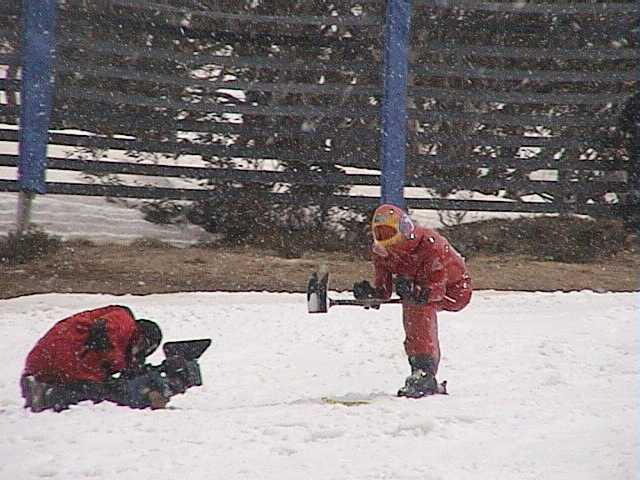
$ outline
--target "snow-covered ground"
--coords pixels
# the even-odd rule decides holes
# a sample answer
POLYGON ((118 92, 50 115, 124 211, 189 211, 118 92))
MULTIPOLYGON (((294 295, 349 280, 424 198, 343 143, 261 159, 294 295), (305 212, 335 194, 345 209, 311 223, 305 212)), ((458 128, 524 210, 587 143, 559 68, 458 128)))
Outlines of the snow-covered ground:
MULTIPOLYGON (((142 202, 128 199, 115 201, 101 197, 91 197, 72 195, 54 195, 36 195, 32 205, 31 224, 47 232, 66 240, 73 239, 83 239, 98 243, 119 243, 126 244, 140 238, 160 240, 176 246, 188 246, 212 240, 212 235, 196 225, 189 224, 171 225, 159 225, 147 222, 140 210, 131 207, 142 202)), ((18 194, 0 192, 0 236, 16 230, 18 194)), ((76 183, 86 181, 79 172, 48 170, 47 181, 55 181, 76 183)), ((49 154, 61 158, 79 156, 77 148, 49 147, 49 154)), ((0 154, 18 154, 18 144, 14 142, 0 142, 0 154)), ((17 179, 17 169, 12 167, 0 167, 0 179, 17 179)), ((115 161, 127 161, 121 152, 110 151, 109 158, 115 161)), ((182 156, 181 164, 193 164, 191 156, 182 156)), ((163 186, 178 186, 166 179, 158 179, 163 186)), ((0 128, 12 127, 0 124, 0 128)), ((71 130, 64 133, 76 133, 71 130)))
POLYGON ((450 395, 414 400, 393 397, 407 373, 399 306, 385 306, 377 312, 350 307, 332 308, 328 314, 308 315, 304 295, 259 293, 201 293, 116 297, 104 295, 35 295, 0 301, 0 334, 4 340, 0 360, 0 479, 40 479, 192 479, 322 479, 429 479, 589 480, 638 478, 638 294, 628 293, 508 293, 481 291, 463 313, 442 313, 440 325, 443 354, 440 377, 449 381, 450 395), (155 319, 163 326, 166 340, 211 337, 215 345, 201 359, 205 385, 173 399, 168 410, 138 411, 112 405, 83 403, 62 413, 30 413, 23 410, 17 383, 25 356, 39 337, 57 320, 76 311, 111 303, 129 304, 138 316, 155 319), (322 397, 371 400, 370 404, 349 407, 324 403, 322 397))
MULTIPOLYGON (((126 244, 140 238, 160 240, 176 246, 187 246, 211 240, 213 236, 194 224, 166 225, 153 224, 145 220, 143 214, 137 209, 125 206, 123 202, 113 202, 101 197, 89 197, 65 195, 41 195, 36 197, 33 203, 31 223, 49 233, 64 239, 83 239, 98 243, 121 243, 126 244)), ((11 231, 15 231, 18 195, 14 193, 0 193, 0 235, 5 235, 11 231)))

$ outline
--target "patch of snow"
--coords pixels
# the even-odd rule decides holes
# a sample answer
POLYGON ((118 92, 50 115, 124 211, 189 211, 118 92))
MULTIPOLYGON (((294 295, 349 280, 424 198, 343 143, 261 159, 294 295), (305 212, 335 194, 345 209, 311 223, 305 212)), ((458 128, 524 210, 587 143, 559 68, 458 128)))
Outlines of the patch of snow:
MULTIPOLYGON (((638 376, 637 293, 530 293, 479 291, 463 312, 440 314, 440 332, 443 354, 439 377, 448 380, 450 395, 414 400, 394 397, 408 372, 399 305, 385 305, 378 311, 336 306, 326 315, 307 315, 305 295, 268 293, 186 293, 144 296, 73 295, 59 294, 35 295, 0 301, 0 335, 7 340, 0 353, 0 479, 102 479, 137 480, 141 478, 205 480, 213 479, 402 479, 591 480, 637 477, 637 380, 638 376), (54 322, 74 312, 111 303, 128 304, 139 317, 153 318, 161 324, 166 340, 211 337, 214 345, 201 359, 204 385, 173 398, 167 411, 137 411, 105 403, 94 405, 87 401, 61 413, 29 413, 22 408, 18 382, 26 353, 54 322), (326 404, 324 397, 370 401, 356 406, 326 404)), ((160 362, 162 354, 153 354, 152 363, 160 362)))

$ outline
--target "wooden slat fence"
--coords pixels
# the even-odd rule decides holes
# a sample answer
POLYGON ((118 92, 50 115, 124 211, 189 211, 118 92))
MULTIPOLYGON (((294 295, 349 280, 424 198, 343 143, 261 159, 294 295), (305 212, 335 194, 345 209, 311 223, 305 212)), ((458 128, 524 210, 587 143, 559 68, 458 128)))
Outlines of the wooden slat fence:
MULTIPOLYGON (((272 196, 279 201, 296 202, 300 199, 281 185, 301 187, 320 196, 325 204, 362 207, 376 205, 377 198, 348 192, 351 187, 378 187, 379 110, 382 92, 381 69, 385 1, 277 2, 255 6, 235 0, 200 1, 60 0, 57 39, 56 94, 50 134, 50 150, 57 152, 48 159, 48 170, 85 172, 94 175, 125 175, 193 179, 193 187, 168 188, 153 186, 48 182, 48 193, 198 200, 225 195, 220 186, 273 188, 272 196)), ((413 0, 412 41, 409 94, 410 127, 406 186, 423 188, 423 195, 408 198, 409 207, 424 208, 534 212, 572 212, 606 214, 612 194, 626 193, 629 159, 619 147, 618 114, 640 80, 639 7, 637 2, 494 2, 413 0), (450 195, 460 192, 481 192, 495 200, 457 200, 450 195)), ((17 142, 19 74, 20 1, 6 0, 0 8, 0 91, 0 141, 17 142)), ((17 182, 6 177, 0 181, 0 191, 18 191, 17 182)), ((0 167, 16 167, 17 156, 0 154, 0 167)))

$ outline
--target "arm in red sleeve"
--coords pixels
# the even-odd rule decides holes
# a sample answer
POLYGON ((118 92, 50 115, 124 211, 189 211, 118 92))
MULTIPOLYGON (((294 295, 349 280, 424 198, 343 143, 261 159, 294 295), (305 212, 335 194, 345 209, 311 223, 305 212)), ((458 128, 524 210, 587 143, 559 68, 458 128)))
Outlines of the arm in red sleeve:
POLYGON ((388 270, 378 256, 374 255, 374 267, 375 273, 374 286, 377 292, 377 296, 382 299, 386 300, 390 298, 392 294, 392 272, 388 270))

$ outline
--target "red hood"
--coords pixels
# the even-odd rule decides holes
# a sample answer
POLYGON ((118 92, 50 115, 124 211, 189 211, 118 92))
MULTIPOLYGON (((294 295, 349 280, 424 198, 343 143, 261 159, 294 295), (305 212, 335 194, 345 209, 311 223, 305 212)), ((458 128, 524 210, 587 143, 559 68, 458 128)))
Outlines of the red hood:
POLYGON ((409 254, 416 250, 424 237, 424 233, 421 228, 416 228, 413 239, 407 239, 395 245, 390 246, 387 250, 393 253, 409 254))

